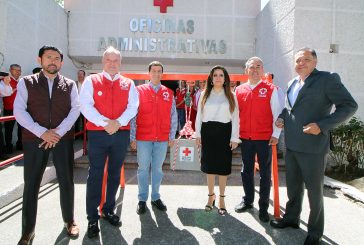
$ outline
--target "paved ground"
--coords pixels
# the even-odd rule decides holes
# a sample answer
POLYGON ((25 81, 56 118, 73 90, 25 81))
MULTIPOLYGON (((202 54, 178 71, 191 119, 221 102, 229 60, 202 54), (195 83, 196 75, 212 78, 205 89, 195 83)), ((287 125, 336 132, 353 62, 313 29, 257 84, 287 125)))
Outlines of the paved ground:
MULTIPOLYGON (((166 170, 163 184, 161 188, 162 198, 168 206, 168 211, 165 213, 151 208, 148 202, 148 212, 140 217, 135 213, 137 202, 136 169, 126 169, 127 184, 125 189, 121 189, 118 201, 118 211, 124 224, 119 228, 112 227, 106 222, 100 221, 101 234, 98 240, 89 240, 86 235, 87 223, 85 211, 85 183, 87 175, 87 168, 75 168, 75 217, 81 229, 80 237, 72 241, 68 238, 63 227, 59 204, 59 191, 57 182, 51 182, 43 186, 39 195, 38 216, 35 238, 33 244, 47 245, 52 244, 303 244, 306 234, 308 213, 309 209, 307 200, 305 196, 300 229, 273 230, 268 224, 259 222, 257 209, 247 213, 238 214, 233 211, 233 207, 241 201, 242 189, 239 171, 234 171, 228 181, 226 202, 229 215, 223 217, 217 214, 217 208, 208 214, 203 209, 207 199, 207 189, 204 175, 199 172, 166 170)), ((364 244, 364 205, 352 201, 336 190, 325 188, 325 210, 326 224, 323 244, 364 244)), ((0 209, 0 244, 16 244, 19 238, 21 230, 21 212, 22 198, 0 209)), ((284 172, 280 172, 280 195, 282 212, 286 199, 286 190, 284 180, 284 172)), ((268 212, 273 213, 272 205, 268 212)))

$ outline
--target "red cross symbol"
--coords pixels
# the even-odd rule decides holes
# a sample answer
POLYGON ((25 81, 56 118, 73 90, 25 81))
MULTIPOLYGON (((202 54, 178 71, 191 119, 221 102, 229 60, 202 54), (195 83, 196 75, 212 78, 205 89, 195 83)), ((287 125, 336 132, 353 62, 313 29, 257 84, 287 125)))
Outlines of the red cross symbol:
POLYGON ((173 0, 154 0, 154 6, 159 6, 160 8, 160 13, 166 13, 167 11, 167 7, 171 6, 172 8, 173 4, 173 0))
POLYGON ((183 153, 185 154, 186 157, 192 152, 187 148, 186 147, 184 151, 183 149, 183 153))

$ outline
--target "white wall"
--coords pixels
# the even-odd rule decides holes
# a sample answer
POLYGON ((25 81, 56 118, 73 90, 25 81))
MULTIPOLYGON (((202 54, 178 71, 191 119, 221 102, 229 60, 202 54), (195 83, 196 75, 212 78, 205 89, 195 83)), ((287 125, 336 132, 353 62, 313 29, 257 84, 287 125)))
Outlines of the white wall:
POLYGON ((293 1, 275 0, 271 0, 257 17, 257 55, 262 57, 265 63, 265 70, 275 74, 275 81, 281 86, 285 88, 288 81, 296 75, 293 68, 294 55, 294 51, 302 47, 310 47, 315 49, 318 55, 318 69, 336 72, 340 75, 344 84, 352 94, 359 104, 359 109, 356 115, 364 121, 364 110, 363 106, 364 98, 364 78, 363 74, 364 68, 364 0, 324 0, 320 1, 312 0, 297 0, 293 1), (338 44, 339 48, 338 53, 329 53, 330 44, 338 44))
POLYGON ((0 33, 0 52, 4 53, 5 59, 4 63, 0 70, 9 70, 10 64, 17 63, 22 66, 22 75, 31 74, 33 68, 39 66, 37 59, 39 49, 45 44, 54 45, 63 51, 64 55, 64 65, 61 71, 62 74, 71 78, 76 78, 76 69, 67 55, 67 16, 63 8, 51 0, 6 0, 0 4, 1 14, 5 12, 4 16, 0 17, 0 26, 5 24, 5 28, 0 30, 7 30, 0 33))

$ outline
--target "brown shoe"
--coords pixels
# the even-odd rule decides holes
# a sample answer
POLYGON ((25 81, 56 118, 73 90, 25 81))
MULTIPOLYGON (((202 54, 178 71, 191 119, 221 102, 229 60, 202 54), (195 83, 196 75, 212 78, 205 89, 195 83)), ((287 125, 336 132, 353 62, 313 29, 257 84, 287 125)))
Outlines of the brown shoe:
POLYGON ((78 237, 79 235, 79 228, 75 222, 73 221, 69 223, 65 223, 65 227, 69 236, 72 237, 78 237))
POLYGON ((32 233, 26 234, 23 235, 18 243, 18 245, 29 245, 30 243, 33 239, 35 235, 35 234, 33 231, 32 233))

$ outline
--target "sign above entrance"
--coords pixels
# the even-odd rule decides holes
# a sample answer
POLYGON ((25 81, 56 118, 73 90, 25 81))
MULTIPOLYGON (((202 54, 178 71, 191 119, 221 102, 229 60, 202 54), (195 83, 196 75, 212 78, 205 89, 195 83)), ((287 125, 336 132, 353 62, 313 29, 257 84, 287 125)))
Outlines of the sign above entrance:
POLYGON ((166 13, 167 11, 167 7, 173 7, 173 0, 154 0, 154 6, 159 6, 160 8, 160 13, 166 13))

